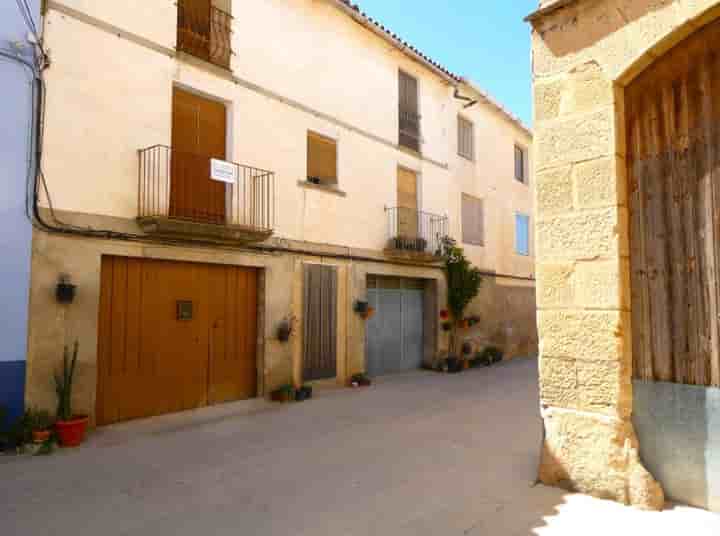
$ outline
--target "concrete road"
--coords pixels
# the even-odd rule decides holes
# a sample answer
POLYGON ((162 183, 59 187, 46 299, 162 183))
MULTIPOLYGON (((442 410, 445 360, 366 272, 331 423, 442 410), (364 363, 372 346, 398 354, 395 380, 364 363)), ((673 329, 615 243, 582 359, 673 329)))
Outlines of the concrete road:
POLYGON ((536 367, 534 361, 518 360, 489 369, 478 369, 454 377, 420 372, 383 379, 370 389, 329 391, 306 403, 289 406, 274 406, 261 402, 230 405, 108 428, 96 433, 85 447, 43 458, 0 458, 0 533, 4 536, 86 536, 344 535, 471 535, 476 536, 673 534, 720 535, 720 516, 677 506, 663 513, 644 513, 626 507, 541 486, 533 487, 541 432, 537 408, 536 367))

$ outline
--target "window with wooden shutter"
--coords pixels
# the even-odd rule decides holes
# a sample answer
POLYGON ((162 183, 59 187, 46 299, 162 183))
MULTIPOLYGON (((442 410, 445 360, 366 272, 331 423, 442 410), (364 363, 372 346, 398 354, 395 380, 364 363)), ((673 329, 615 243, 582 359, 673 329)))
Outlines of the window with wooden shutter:
POLYGON ((307 141, 307 181, 315 184, 336 185, 338 181, 337 164, 337 142, 331 139, 312 132, 308 132, 307 141))
POLYGON ((308 381, 333 378, 337 376, 337 271, 335 267, 315 264, 307 264, 304 271, 304 326, 303 341, 304 345, 303 362, 303 380, 308 381))
POLYGON ((515 147, 515 177, 519 182, 526 183, 526 153, 525 149, 517 145, 515 147))
POLYGON ((420 124, 419 105, 418 84, 417 79, 401 71, 399 73, 399 145, 420 153, 420 124))
POLYGON ((474 148, 474 126, 472 122, 460 116, 458 118, 458 154, 463 157, 470 160, 474 160, 475 151, 474 148))
POLYGON ((525 256, 530 256, 530 249, 529 220, 529 216, 522 214, 516 214, 516 253, 525 256))
POLYGON ((468 244, 482 246, 484 245, 484 213, 483 200, 463 193, 462 198, 462 231, 463 243, 468 244))

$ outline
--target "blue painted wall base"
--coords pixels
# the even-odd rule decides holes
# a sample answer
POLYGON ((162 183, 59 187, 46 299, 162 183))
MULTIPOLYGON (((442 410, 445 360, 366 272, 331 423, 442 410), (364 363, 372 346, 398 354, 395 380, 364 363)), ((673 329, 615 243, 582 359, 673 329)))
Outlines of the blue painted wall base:
POLYGON ((0 361, 0 405, 9 411, 8 419, 11 420, 16 418, 22 414, 24 410, 24 394, 26 367, 25 361, 0 361))

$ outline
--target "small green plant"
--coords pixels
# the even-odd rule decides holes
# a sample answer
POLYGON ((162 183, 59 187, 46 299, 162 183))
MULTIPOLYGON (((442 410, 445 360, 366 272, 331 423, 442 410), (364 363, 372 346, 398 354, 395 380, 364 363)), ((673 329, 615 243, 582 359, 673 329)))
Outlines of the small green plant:
POLYGON ((49 430, 54 425, 54 420, 48 411, 35 408, 26 409, 26 417, 28 424, 32 431, 42 431, 49 430))
POLYGON ((58 400, 57 413, 57 419, 63 421, 69 421, 73 419, 72 396, 73 385, 79 346, 77 340, 74 344, 72 354, 67 346, 64 348, 63 363, 62 370, 56 372, 54 377, 55 383, 55 388, 58 400))
POLYGON ((370 378, 364 373, 354 374, 351 378, 351 384, 356 384, 360 386, 370 386, 372 382, 370 378))
POLYGON ((482 365, 489 366, 502 361, 503 357, 503 352, 499 348, 492 346, 487 346, 482 352, 478 354, 478 359, 482 365))

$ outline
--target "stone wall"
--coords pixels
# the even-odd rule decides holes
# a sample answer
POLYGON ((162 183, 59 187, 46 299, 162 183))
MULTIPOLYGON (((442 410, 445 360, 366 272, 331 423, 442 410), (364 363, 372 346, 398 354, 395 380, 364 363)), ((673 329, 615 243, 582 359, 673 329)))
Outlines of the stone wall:
POLYGON ((541 407, 546 430, 539 476, 542 482, 651 509, 663 507, 663 490, 642 465, 632 421, 632 331, 629 300, 628 219, 625 169, 624 86, 665 51, 717 15, 717 0, 558 0, 541 2, 540 10, 528 18, 533 27, 537 210, 536 224, 541 407))

